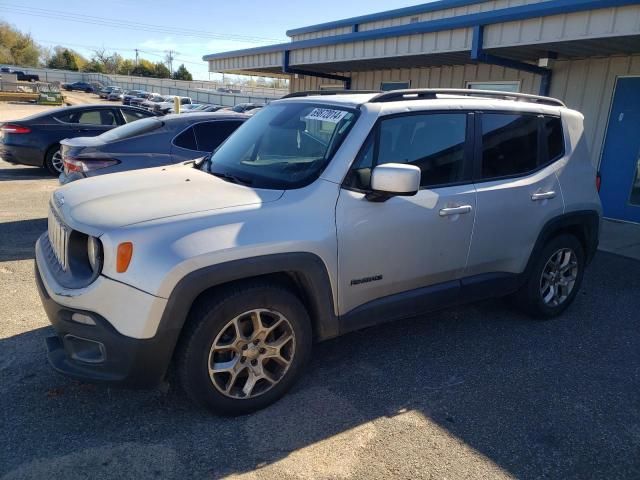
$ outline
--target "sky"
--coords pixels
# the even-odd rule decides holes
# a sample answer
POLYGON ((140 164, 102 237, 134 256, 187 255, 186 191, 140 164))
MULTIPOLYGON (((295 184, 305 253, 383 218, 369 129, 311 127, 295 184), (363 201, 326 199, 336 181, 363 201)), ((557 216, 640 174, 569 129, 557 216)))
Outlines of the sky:
POLYGON ((211 0, 111 0, 102 3, 83 0, 66 0, 55 2, 48 0, 0 0, 0 20, 6 21, 24 32, 30 33, 39 44, 51 47, 58 45, 69 47, 90 58, 94 50, 103 48, 110 52, 115 50, 126 58, 135 58, 134 49, 139 49, 141 57, 155 62, 163 60, 168 50, 174 50, 174 70, 182 62, 196 79, 209 79, 206 62, 202 61, 202 55, 288 41, 285 32, 289 29, 423 3, 427 0, 321 0, 276 1, 240 0, 223 1, 211 0), (126 26, 120 22, 130 22, 126 26))

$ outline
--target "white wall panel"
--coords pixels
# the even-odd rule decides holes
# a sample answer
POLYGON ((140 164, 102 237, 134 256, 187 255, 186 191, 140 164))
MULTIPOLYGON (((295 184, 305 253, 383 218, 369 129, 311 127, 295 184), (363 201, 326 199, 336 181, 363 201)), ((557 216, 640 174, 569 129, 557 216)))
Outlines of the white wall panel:
POLYGON ((640 34, 640 4, 621 7, 593 10, 504 23, 492 25, 485 27, 484 45, 486 48, 501 47, 574 40, 597 38, 610 36, 633 35, 640 34))

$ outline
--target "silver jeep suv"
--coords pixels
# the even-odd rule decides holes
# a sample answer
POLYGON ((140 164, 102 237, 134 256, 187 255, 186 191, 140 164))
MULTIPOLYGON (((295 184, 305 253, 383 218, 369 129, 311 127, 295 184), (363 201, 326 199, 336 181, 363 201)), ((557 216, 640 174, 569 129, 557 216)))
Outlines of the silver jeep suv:
POLYGON ((185 164, 91 178, 57 189, 51 200, 48 231, 36 244, 36 276, 44 306, 57 334, 48 339, 49 359, 55 370, 79 379, 151 386, 162 381, 170 364, 175 366, 180 383, 191 398, 218 413, 237 414, 262 408, 280 398, 300 376, 314 343, 381 322, 422 315, 434 310, 490 297, 507 296, 534 317, 549 318, 560 314, 574 299, 597 246, 601 208, 584 135, 582 115, 554 99, 520 94, 464 90, 406 90, 381 93, 294 94, 272 103, 247 122, 210 156, 185 164))

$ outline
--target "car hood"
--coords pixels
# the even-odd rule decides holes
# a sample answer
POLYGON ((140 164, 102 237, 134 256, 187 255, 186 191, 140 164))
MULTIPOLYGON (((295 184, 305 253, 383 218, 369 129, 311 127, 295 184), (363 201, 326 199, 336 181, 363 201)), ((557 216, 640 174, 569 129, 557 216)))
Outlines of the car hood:
POLYGON ((55 191, 52 200, 68 224, 73 228, 92 235, 99 235, 111 229, 163 218, 203 212, 210 212, 237 207, 260 205, 278 200, 284 194, 283 190, 256 189, 228 182, 194 168, 191 162, 185 164, 124 172, 85 179, 73 182, 55 191))

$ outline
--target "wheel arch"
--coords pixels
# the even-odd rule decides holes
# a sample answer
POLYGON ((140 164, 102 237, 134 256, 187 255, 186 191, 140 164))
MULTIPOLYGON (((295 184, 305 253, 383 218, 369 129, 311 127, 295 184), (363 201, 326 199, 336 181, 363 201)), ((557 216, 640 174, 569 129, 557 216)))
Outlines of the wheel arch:
POLYGON ((172 356, 190 311, 199 299, 220 288, 246 281, 254 281, 258 279, 287 286, 297 294, 307 309, 311 318, 314 339, 318 341, 337 336, 339 332, 338 319, 335 314, 333 293, 327 268, 321 258, 311 253, 298 252, 292 253, 268 255, 232 261, 199 269, 188 274, 177 283, 169 297, 155 336, 166 336, 170 338, 171 351, 166 354, 167 367, 172 356))
POLYGON ((598 212, 594 210, 581 210, 579 211, 569 212, 554 218, 546 223, 539 234, 529 259, 525 272, 528 274, 538 254, 551 239, 563 234, 569 234, 575 236, 581 244, 584 250, 586 264, 590 263, 596 252, 599 240, 600 216, 598 212))

